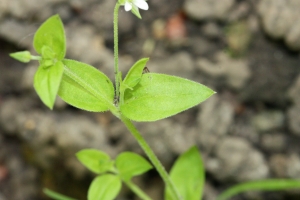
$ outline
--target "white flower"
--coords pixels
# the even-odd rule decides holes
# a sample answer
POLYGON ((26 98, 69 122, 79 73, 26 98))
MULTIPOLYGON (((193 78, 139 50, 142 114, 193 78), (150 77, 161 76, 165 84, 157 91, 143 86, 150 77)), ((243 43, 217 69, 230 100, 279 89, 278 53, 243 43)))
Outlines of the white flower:
POLYGON ((148 10, 149 8, 148 4, 147 4, 146 0, 119 0, 120 5, 123 5, 125 9, 125 11, 130 11, 134 14, 139 18, 141 18, 141 16, 139 12, 139 8, 144 10, 148 10))
POLYGON ((147 2, 144 0, 128 0, 126 1, 124 6, 126 11, 130 11, 134 6, 134 9, 138 9, 139 8, 144 10, 148 10, 149 7, 148 6, 147 2))

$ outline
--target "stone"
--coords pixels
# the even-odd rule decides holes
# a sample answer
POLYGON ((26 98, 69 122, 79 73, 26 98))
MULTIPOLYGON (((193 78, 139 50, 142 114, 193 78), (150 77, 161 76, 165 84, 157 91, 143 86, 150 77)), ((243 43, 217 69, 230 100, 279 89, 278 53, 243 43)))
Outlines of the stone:
POLYGON ((252 123, 259 132, 265 132, 282 128, 283 127, 285 122, 285 118, 284 113, 278 110, 272 110, 270 111, 264 111, 254 116, 252 120, 252 123))
POLYGON ((286 178, 287 176, 287 156, 283 154, 275 154, 270 156, 269 161, 270 171, 274 174, 276 178, 286 178))
POLYGON ((234 109, 232 104, 217 94, 215 94, 207 101, 206 101, 200 105, 201 109, 197 117, 198 125, 198 140, 202 147, 208 151, 218 145, 219 139, 225 137, 228 133, 229 128, 233 122, 234 114, 234 109))
POLYGON ((286 148, 287 144, 287 138, 285 134, 283 133, 265 133, 261 135, 261 144, 262 148, 271 152, 280 152, 284 150, 286 148))
POLYGON ((299 112, 300 114, 300 106, 298 105, 294 106, 293 106, 289 108, 287 114, 288 122, 288 126, 291 132, 298 136, 300 136, 300 117, 299 112))
POLYGON ((300 177, 300 159, 298 155, 297 154, 293 154, 289 156, 287 160, 287 176, 290 178, 295 179, 299 179, 300 177))
POLYGON ((294 83, 290 88, 288 91, 288 96, 294 104, 299 105, 300 105, 300 76, 298 76, 294 83))
POLYGON ((232 180, 241 182, 246 181, 262 179, 266 178, 269 174, 269 169, 262 153, 253 148, 247 141, 241 138, 235 137, 227 137, 220 141, 218 145, 215 152, 218 163, 217 167, 212 169, 208 168, 206 169, 213 174, 215 178, 219 180, 224 181, 232 180))
POLYGON ((31 24, 28 24, 22 23, 12 19, 6 19, 1 22, 0 29, 0 36, 8 41, 9 41, 16 44, 21 47, 23 47, 30 48, 32 44, 33 39, 33 35, 37 29, 37 27, 31 24))
POLYGON ((215 0, 185 0, 184 3, 183 7, 188 17, 189 17, 196 20, 203 20, 218 19, 222 20, 226 19, 228 13, 233 6, 235 2, 234 0, 221 0, 223 1, 215 0))
POLYGON ((248 65, 247 61, 242 59, 234 59, 230 58, 226 53, 220 52, 215 55, 216 62, 212 62, 205 58, 199 58, 196 62, 196 67, 203 72, 210 76, 214 78, 219 78, 217 79, 225 78, 226 84, 230 87, 234 89, 239 90, 243 88, 251 76, 251 72, 248 65))
POLYGON ((300 0, 289 0, 285 1, 279 0, 261 0, 258 5, 257 9, 260 15, 263 27, 267 34, 277 39, 284 39, 288 47, 293 50, 300 50, 300 12, 299 14, 300 6, 300 0))
POLYGON ((186 52, 181 51, 172 55, 167 58, 154 58, 150 60, 147 64, 148 69, 152 72, 161 73, 183 77, 184 78, 193 79, 194 75, 195 75, 194 68, 194 62, 191 56, 191 55, 186 52))

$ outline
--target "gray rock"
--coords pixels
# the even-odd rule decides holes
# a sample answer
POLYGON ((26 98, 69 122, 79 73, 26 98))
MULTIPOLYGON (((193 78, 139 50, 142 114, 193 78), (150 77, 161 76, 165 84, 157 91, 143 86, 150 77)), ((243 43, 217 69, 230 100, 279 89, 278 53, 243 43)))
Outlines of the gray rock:
POLYGON ((237 90, 242 89, 245 85, 249 79, 251 75, 251 72, 249 68, 246 60, 238 59, 234 59, 230 58, 226 53, 220 52, 216 54, 215 59, 216 57, 216 63, 212 62, 207 59, 203 58, 199 58, 196 62, 196 67, 202 71, 203 72, 214 78, 225 78, 226 80, 226 84, 230 87, 237 90))
POLYGON ((289 156, 287 160, 287 175, 289 178, 298 179, 300 178, 300 159, 298 155, 297 154, 293 154, 289 156))
POLYGON ((5 15, 8 10, 8 5, 10 0, 3 0, 1 1, 0 2, 0 21, 1 19, 4 15, 5 15))
POLYGON ((300 114, 299 116, 300 111, 300 107, 299 105, 297 106, 298 105, 290 107, 287 113, 288 122, 288 126, 292 133, 293 133, 298 136, 300 136, 300 114))
POLYGON ((279 39, 283 38, 290 49, 294 50, 300 50, 300 15, 299 11, 300 7, 300 0, 289 0, 285 1, 279 0, 261 0, 258 6, 258 11, 260 15, 262 20, 262 24, 266 32, 271 36, 275 38, 279 39))
POLYGON ((15 20, 9 19, 5 19, 7 20, 2 21, 0 25, 0 36, 5 39, 22 47, 30 48, 32 44, 34 34, 37 29, 37 27, 32 25, 33 24, 27 24, 19 22, 15 20))
POLYGON ((208 166, 207 170, 214 174, 214 177, 218 179, 223 181, 227 180, 244 181, 254 180, 266 178, 269 174, 269 169, 265 160, 262 153, 253 148, 247 141, 241 138, 233 137, 226 137, 224 140, 220 141, 216 149, 216 154, 217 164, 213 169, 208 166))
POLYGON ((177 53, 172 55, 167 58, 159 58, 155 59, 155 58, 151 59, 147 64, 148 69, 152 72, 169 74, 172 75, 179 76, 185 78, 193 79, 194 75, 195 75, 194 70, 194 62, 192 58, 189 53, 183 52, 179 52, 177 53))
MULTIPOLYGON (((300 159, 298 153, 294 152, 292 153, 287 155, 281 154, 276 154, 271 156, 270 159, 270 168, 272 172, 276 178, 287 178, 291 179, 296 180, 300 178, 300 159)), ((294 191, 289 194, 291 194, 297 198, 299 195, 298 191, 294 191)), ((279 198, 282 199, 286 199, 284 198, 279 198)))
POLYGON ((114 64, 113 53, 106 48, 104 44, 104 38, 97 34, 94 27, 89 25, 84 25, 77 23, 79 22, 75 22, 70 24, 70 25, 66 27, 66 32, 68 41, 67 44, 67 48, 68 54, 70 58, 76 58, 76 60, 81 60, 79 61, 87 63, 93 65, 97 64, 95 67, 99 66, 100 70, 112 78, 114 76, 113 71, 114 64))
POLYGON ((190 18, 198 20, 220 19, 224 20, 226 17, 228 13, 233 6, 235 2, 235 0, 221 0, 223 1, 215 0, 185 0, 184 3, 184 10, 190 18))
MULTIPOLYGON (((74 156, 76 152, 84 148, 96 148, 104 151, 111 155, 116 155, 116 152, 108 144, 107 137, 102 127, 89 118, 83 115, 78 115, 74 116, 73 114, 66 112, 62 113, 48 112, 44 112, 32 110, 28 111, 25 109, 28 105, 20 103, 20 100, 10 99, 2 103, 3 106, 0 110, 0 122, 3 129, 8 133, 14 134, 19 138, 24 141, 32 148, 35 153, 35 159, 36 163, 45 168, 50 167, 54 164, 55 160, 58 156, 63 157, 65 162, 69 161, 69 158, 74 156)), ((76 169, 72 168, 74 174, 81 174, 82 169, 80 167, 77 172, 76 169)))
POLYGON ((283 154, 273 154, 275 155, 270 156, 269 161, 270 170, 274 175, 277 178, 286 178, 287 176, 287 166, 288 162, 287 160, 287 156, 283 154))
POLYGON ((274 110, 272 111, 265 111, 261 113, 260 113, 253 117, 252 122, 255 128, 260 132, 265 132, 278 129, 283 127, 284 126, 285 118, 284 113, 278 110, 274 110))
POLYGON ((300 76, 298 76, 298 77, 294 83, 290 88, 288 91, 288 96, 292 101, 294 104, 299 105, 300 105, 300 76))
POLYGON ((217 94, 216 94, 209 99, 209 100, 205 102, 200 105, 201 109, 197 118, 198 124, 198 138, 199 142, 203 147, 205 149, 209 151, 212 148, 218 145, 220 138, 221 138, 227 135, 231 124, 233 123, 234 111, 233 105, 217 94))
MULTIPOLYGON (((83 12, 82 17, 89 22, 90 22, 96 27, 100 30, 103 36, 106 40, 113 40, 113 12, 115 4, 115 1, 111 1, 107 0, 88 6, 87 7, 86 5, 85 12, 83 12)), ((120 34, 133 30, 134 22, 132 14, 124 11, 124 7, 121 7, 119 13, 119 27, 118 27, 120 34)))
POLYGON ((268 134, 266 133, 262 135, 261 140, 261 144, 264 149, 269 151, 272 152, 278 152, 282 151, 286 148, 287 142, 287 138, 284 133, 272 133, 268 134))

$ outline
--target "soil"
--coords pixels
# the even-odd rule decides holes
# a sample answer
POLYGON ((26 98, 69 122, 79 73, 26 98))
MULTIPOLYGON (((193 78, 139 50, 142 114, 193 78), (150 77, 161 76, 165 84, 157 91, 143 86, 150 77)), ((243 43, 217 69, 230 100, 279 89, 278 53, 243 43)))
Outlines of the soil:
MULTIPOLYGON (((197 146, 203 158, 206 170, 206 181, 203 200, 213 200, 224 190, 238 183, 269 178, 283 178, 300 179, 300 173, 300 48, 300 3, 296 0, 289 0, 285 5, 278 0, 175 0, 171 2, 166 0, 148 0, 150 11, 141 11, 142 20, 137 19, 134 15, 120 7, 119 32, 119 50, 121 71, 125 74, 134 62, 143 57, 150 57, 147 67, 151 72, 171 74, 194 80, 212 88, 218 93, 198 106, 172 117, 151 123, 136 123, 136 125, 168 171, 178 156, 193 145, 197 146), (285 19, 287 23, 280 23, 279 19, 285 19)), ((42 22, 52 15, 58 13, 65 25, 67 42, 67 58, 75 59, 92 65, 113 79, 113 27, 112 20, 115 1, 107 0, 58 0, 54 1, 38 0, 2 0, 0 4, 0 200, 46 200, 47 198, 42 192, 43 188, 48 188, 79 199, 86 199, 88 186, 95 175, 83 167, 75 157, 76 152, 85 148, 95 148, 107 152, 112 158, 124 151, 132 151, 145 156, 141 149, 122 123, 110 113, 88 113, 69 106, 58 98, 53 111, 48 110, 38 98, 32 86, 34 74, 39 64, 33 61, 28 64, 18 62, 9 57, 9 53, 27 49, 35 54, 32 45, 33 34, 42 22)), ((142 176, 137 177, 133 180, 155 200, 163 199, 163 184, 156 171, 152 170, 142 176)), ((232 198, 236 200, 257 199, 271 200, 300 199, 300 190, 278 192, 247 192, 232 198)), ((137 199, 125 185, 116 200, 126 200, 137 199)))

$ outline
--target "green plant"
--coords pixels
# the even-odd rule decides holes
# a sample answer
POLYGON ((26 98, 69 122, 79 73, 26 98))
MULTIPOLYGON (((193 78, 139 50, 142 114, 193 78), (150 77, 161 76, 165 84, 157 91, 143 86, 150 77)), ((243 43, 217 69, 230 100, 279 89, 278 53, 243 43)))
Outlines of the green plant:
MULTIPOLYGON (((99 112, 110 111, 124 123, 145 152, 151 162, 166 184, 165 195, 165 200, 201 200, 204 181, 204 169, 201 157, 196 147, 191 148, 178 158, 169 176, 151 149, 130 120, 143 122, 159 120, 176 114, 197 105, 211 96, 216 92, 201 84, 178 77, 163 74, 151 73, 142 73, 149 59, 145 58, 141 59, 134 64, 123 80, 118 64, 118 11, 120 6, 124 4, 126 12, 130 10, 136 17, 141 18, 138 8, 148 9, 148 4, 143 0, 120 0, 116 4, 114 11, 114 55, 115 87, 110 79, 103 73, 89 65, 78 61, 66 59, 66 42, 63 25, 59 16, 55 15, 46 20, 35 33, 33 45, 39 56, 34 56, 28 51, 9 54, 14 58, 22 62, 28 62, 32 60, 38 60, 40 64, 34 78, 34 87, 38 95, 46 106, 52 109, 57 95, 70 105, 86 111, 99 112)), ((107 200, 114 199, 120 190, 123 181, 132 191, 142 199, 149 200, 150 198, 136 185, 131 181, 132 177, 142 174, 151 169, 152 165, 142 157, 134 153, 124 152, 117 156, 115 160, 111 159, 106 153, 93 149, 85 149, 77 153, 77 157, 82 164, 97 175, 91 184, 87 195, 89 200, 107 200)), ((55 199, 66 200, 73 199, 45 189, 46 194, 55 199)))

